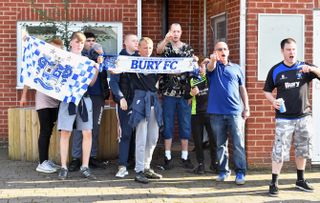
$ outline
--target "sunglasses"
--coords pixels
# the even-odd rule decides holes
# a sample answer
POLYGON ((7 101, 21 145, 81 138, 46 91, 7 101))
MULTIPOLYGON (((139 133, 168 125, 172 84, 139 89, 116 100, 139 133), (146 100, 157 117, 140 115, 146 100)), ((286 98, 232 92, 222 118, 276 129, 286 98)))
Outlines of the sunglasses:
POLYGON ((229 49, 227 48, 217 48, 216 51, 227 51, 229 49))

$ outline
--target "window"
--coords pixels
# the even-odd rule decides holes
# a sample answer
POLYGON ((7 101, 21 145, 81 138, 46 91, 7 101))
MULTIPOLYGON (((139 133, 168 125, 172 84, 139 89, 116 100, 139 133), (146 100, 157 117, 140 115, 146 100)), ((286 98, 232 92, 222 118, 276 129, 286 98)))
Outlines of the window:
POLYGON ((19 81, 21 70, 22 46, 22 33, 26 33, 29 35, 45 40, 49 39, 54 36, 58 36, 62 39, 68 40, 74 31, 89 31, 95 34, 98 43, 102 45, 105 54, 112 55, 117 55, 122 48, 122 38, 123 34, 122 23, 102 22, 85 22, 87 23, 79 22, 69 22, 67 35, 65 38, 64 26, 62 23, 58 22, 49 23, 24 21, 18 21, 17 24, 17 88, 22 88, 23 84, 19 81))
POLYGON ((226 15, 227 14, 223 13, 215 16, 211 17, 210 22, 210 26, 213 34, 213 38, 212 45, 213 46, 219 41, 224 41, 225 43, 227 39, 226 36, 227 36, 226 29, 226 15))

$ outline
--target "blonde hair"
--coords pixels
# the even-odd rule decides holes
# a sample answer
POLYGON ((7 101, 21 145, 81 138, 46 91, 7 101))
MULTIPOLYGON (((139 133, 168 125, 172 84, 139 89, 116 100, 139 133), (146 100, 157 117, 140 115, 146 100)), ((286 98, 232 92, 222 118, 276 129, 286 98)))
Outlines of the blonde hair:
POLYGON ((71 40, 77 39, 78 40, 81 42, 85 42, 86 40, 86 39, 85 35, 81 32, 77 31, 79 32, 73 32, 71 36, 71 40))
POLYGON ((153 45, 153 42, 151 38, 147 37, 142 37, 139 41, 139 46, 140 46, 142 42, 146 42, 149 46, 150 44, 153 45))

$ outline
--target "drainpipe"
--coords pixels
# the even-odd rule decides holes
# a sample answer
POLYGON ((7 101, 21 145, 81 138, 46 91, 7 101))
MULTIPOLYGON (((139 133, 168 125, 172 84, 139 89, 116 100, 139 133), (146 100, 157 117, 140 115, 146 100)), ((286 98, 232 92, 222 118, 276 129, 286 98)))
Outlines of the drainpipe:
POLYGON ((139 39, 142 37, 142 0, 137 0, 137 35, 139 39))
POLYGON ((246 0, 240 0, 240 59, 240 63, 239 65, 244 68, 246 67, 246 8, 246 0))
POLYGON ((204 0, 203 5, 204 3, 203 8, 203 56, 206 57, 207 55, 207 26, 206 28, 207 24, 207 0, 204 0))
POLYGON ((169 6, 167 5, 169 5, 168 1, 170 0, 163 0, 162 3, 162 33, 163 37, 165 36, 169 29, 168 24, 168 16, 169 6))

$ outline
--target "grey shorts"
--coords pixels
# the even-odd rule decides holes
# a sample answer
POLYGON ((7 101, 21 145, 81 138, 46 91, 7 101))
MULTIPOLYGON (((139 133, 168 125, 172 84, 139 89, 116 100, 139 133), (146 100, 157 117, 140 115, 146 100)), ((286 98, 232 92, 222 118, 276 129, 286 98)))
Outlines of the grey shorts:
POLYGON ((72 115, 69 115, 68 107, 68 103, 61 102, 59 108, 58 118, 57 127, 58 130, 72 131, 74 122, 76 121, 76 130, 91 130, 93 127, 92 102, 90 98, 91 97, 83 97, 84 102, 85 102, 88 113, 88 120, 87 122, 83 122, 78 110, 78 108, 76 108, 76 114, 72 115))
POLYGON ((290 160, 290 151, 292 138, 293 136, 293 143, 295 151, 295 157, 311 158, 312 148, 312 116, 307 116, 299 119, 290 120, 282 119, 276 119, 276 123, 275 138, 273 146, 272 155, 272 161, 279 163, 290 160))

